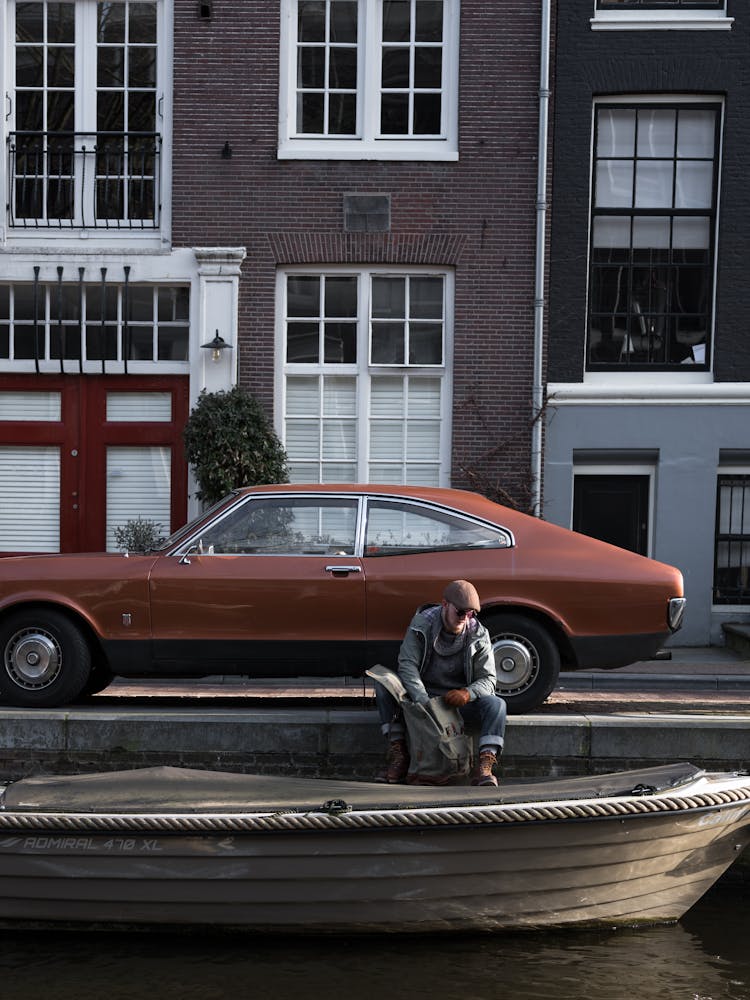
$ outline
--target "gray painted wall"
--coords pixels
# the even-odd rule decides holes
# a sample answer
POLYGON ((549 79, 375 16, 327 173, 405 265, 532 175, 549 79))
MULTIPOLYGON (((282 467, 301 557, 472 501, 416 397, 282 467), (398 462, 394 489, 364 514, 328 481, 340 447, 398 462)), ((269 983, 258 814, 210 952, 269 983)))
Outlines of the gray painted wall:
POLYGON ((626 461, 628 453, 649 451, 655 479, 651 515, 652 557, 679 566, 685 578, 688 607, 684 628, 671 640, 673 645, 723 644, 722 621, 750 621, 750 607, 712 611, 712 594, 717 478, 722 450, 750 451, 750 355, 747 242, 750 225, 750 191, 746 168, 750 146, 750 4, 727 0, 727 14, 735 20, 724 30, 591 30, 592 0, 565 0, 557 5, 555 44, 553 181, 551 219, 548 370, 551 395, 546 421, 544 518, 570 528, 573 497, 573 465, 593 457, 603 465, 626 461), (662 376, 610 373, 604 387, 584 371, 587 297, 592 105, 597 96, 638 95, 693 95, 724 100, 716 266, 715 317, 711 373, 703 385, 679 372, 665 372, 662 376))
POLYGON ((636 449, 655 451, 652 518, 653 558, 675 565, 683 572, 688 605, 684 626, 671 641, 672 645, 722 644, 721 621, 748 619, 748 609, 712 611, 712 591, 716 505, 716 483, 720 468, 720 451, 747 449, 750 405, 697 402, 679 404, 653 405, 645 400, 616 404, 555 403, 554 396, 548 404, 544 519, 570 528, 572 517, 574 459, 579 466, 592 457, 605 467, 604 452, 614 465, 636 449))

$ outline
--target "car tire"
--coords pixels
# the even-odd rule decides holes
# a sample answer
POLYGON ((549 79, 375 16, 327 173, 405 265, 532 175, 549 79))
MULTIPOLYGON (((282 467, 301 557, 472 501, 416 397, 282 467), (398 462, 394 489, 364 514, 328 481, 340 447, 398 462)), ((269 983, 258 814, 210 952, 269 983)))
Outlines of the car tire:
POLYGON ((67 704, 76 699, 85 687, 91 672, 91 651, 80 629, 62 613, 49 608, 36 608, 16 612, 0 620, 0 700, 3 704, 21 707, 55 707, 67 704))
POLYGON ((548 629, 531 617, 522 614, 508 612, 488 615, 482 619, 490 634, 496 664, 497 680, 496 692, 505 700, 510 714, 517 714, 529 711, 541 705, 549 695, 557 683, 560 669, 560 653, 556 643, 548 629))
POLYGON ((91 668, 89 676, 81 692, 81 696, 86 698, 99 693, 109 687, 114 679, 114 675, 108 667, 94 663, 91 668))

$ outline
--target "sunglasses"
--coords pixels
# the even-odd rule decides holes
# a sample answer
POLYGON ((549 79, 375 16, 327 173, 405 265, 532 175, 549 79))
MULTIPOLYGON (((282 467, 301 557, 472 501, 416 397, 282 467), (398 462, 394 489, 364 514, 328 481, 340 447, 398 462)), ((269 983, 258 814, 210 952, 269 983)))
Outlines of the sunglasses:
POLYGON ((473 617, 476 613, 473 608, 459 608, 451 602, 449 602, 454 609, 458 617, 462 618, 465 617, 469 618, 473 617))

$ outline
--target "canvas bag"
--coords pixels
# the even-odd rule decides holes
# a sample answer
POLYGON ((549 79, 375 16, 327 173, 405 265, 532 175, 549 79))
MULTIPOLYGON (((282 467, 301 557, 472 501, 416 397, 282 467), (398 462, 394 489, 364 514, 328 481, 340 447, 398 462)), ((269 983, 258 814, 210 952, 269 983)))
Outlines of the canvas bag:
POLYGON ((458 709, 447 706, 441 696, 430 698, 426 704, 419 704, 411 700, 401 680, 396 673, 380 664, 366 671, 367 675, 382 684, 394 697, 402 709, 407 732, 410 754, 410 764, 406 781, 413 784, 442 784, 454 782, 468 775, 471 764, 471 739, 466 735, 463 719, 458 709))

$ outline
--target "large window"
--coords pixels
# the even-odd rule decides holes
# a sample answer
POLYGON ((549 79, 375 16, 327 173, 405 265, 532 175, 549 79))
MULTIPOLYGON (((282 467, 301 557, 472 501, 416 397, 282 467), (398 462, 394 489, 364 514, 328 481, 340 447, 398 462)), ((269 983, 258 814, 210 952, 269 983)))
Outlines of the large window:
POLYGON ((713 599, 715 604, 750 605, 750 474, 723 474, 718 477, 717 494, 713 599))
POLYGON ((281 410, 284 415, 283 435, 293 482, 391 482, 445 486, 449 473, 449 392, 445 368, 449 350, 450 274, 428 271, 408 273, 374 270, 321 272, 288 272, 280 275, 283 375, 281 410))
POLYGON ((45 371, 122 373, 129 365, 137 370, 139 361, 147 364, 138 370, 151 371, 154 362, 172 366, 175 371, 183 370, 188 360, 190 295, 188 286, 162 286, 105 281, 93 283, 61 281, 53 283, 39 282, 0 284, 0 367, 6 371, 45 371))
POLYGON ((158 61, 160 3, 143 0, 70 0, 59 2, 48 0, 19 1, 9 6, 12 44, 9 55, 14 86, 8 140, 8 221, 11 228, 62 228, 153 229, 159 226, 161 137, 157 129, 160 87, 158 61))
POLYGON ((720 106, 708 104, 600 104, 595 106, 591 259, 587 353, 587 369, 645 369, 708 368, 710 356, 720 114, 720 106))
POLYGON ((280 156, 310 157, 412 158, 417 159, 455 158, 457 154, 457 116, 458 0, 284 0, 282 7, 282 64, 280 156))

